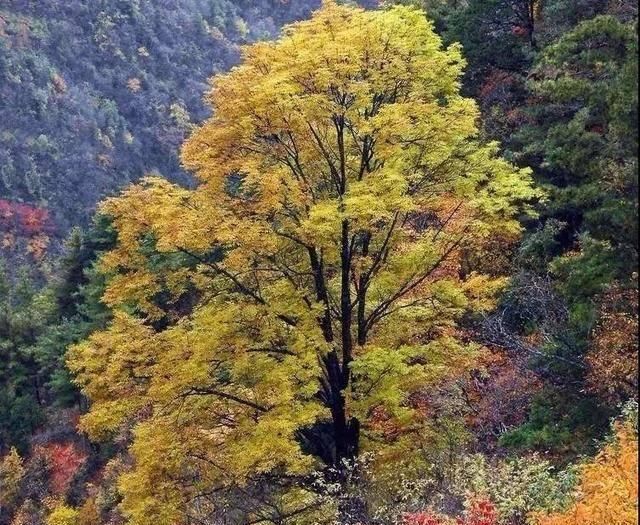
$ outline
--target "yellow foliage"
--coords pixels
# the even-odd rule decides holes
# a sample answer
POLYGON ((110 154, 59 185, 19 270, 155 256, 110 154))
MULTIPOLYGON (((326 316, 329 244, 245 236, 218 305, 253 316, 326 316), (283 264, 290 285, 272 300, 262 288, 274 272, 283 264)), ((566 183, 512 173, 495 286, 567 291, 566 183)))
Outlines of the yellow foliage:
POLYGON ((78 525, 79 511, 71 507, 62 504, 55 507, 51 513, 47 518, 47 525, 78 525))
MULTIPOLYGON (((422 12, 404 7, 369 12, 327 1, 311 20, 290 25, 279 40, 244 47, 242 64, 214 80, 208 99, 215 112, 185 143, 181 159, 200 181, 196 189, 184 189, 157 178, 149 178, 102 205, 118 232, 118 245, 100 260, 108 281, 104 301, 116 311, 112 324, 69 351, 68 364, 93 404, 81 427, 97 439, 133 426, 133 469, 120 478, 123 511, 134 524, 179 523, 186 513, 203 517, 213 504, 205 495, 217 489, 251 485, 262 475, 283 475, 293 479, 323 465, 339 466, 363 449, 383 458, 400 450, 407 461, 418 454, 425 415, 414 401, 417 393, 466 369, 480 349, 459 335, 456 322, 466 311, 489 308, 504 279, 479 273, 466 262, 495 236, 516 240, 521 229, 515 216, 528 209, 522 203, 536 196, 528 170, 519 170, 497 156, 497 144, 480 144, 475 123, 479 114, 474 102, 458 94, 464 61, 457 45, 445 49, 422 12), (383 436, 375 419, 382 409, 398 432, 383 436), (326 428, 327 440, 317 440, 319 426, 326 428)), ((283 515, 303 516, 297 505, 313 496, 302 487, 290 488, 269 504, 283 515)))
POLYGON ((631 429, 619 426, 615 442, 605 446, 593 462, 586 464, 582 470, 581 481, 578 491, 578 501, 564 513, 547 516, 541 515, 533 516, 536 525, 638 525, 638 443, 637 434, 631 429))
POLYGON ((15 448, 11 448, 8 454, 4 457, 0 463, 0 507, 11 508, 17 501, 25 471, 22 459, 15 448))

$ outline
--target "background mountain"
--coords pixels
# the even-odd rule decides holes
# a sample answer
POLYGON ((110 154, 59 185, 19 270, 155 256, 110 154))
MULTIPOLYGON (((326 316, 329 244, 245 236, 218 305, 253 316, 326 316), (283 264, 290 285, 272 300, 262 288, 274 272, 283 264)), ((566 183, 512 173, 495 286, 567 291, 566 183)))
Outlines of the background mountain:
POLYGON ((0 231, 44 228, 49 236, 62 237, 72 225, 86 225, 99 199, 148 173, 157 172, 176 182, 188 183, 188 176, 181 170, 177 157, 178 148, 192 124, 208 116, 202 98, 212 74, 228 69, 239 60, 238 46, 249 41, 273 37, 283 24, 307 16, 320 0, 160 0, 6 0, 0 3, 0 199, 0 231))

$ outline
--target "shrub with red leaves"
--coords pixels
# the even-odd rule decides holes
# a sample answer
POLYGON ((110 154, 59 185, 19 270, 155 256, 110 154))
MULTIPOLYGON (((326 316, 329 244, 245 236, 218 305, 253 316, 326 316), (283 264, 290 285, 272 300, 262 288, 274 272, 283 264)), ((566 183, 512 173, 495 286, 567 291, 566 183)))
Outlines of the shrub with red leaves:
POLYGON ((407 513, 403 517, 402 525, 455 525, 485 525, 498 525, 498 515, 495 507, 493 503, 487 500, 480 500, 472 501, 470 508, 465 512, 464 516, 457 518, 454 522, 449 518, 428 512, 407 513))
POLYGON ((38 447, 37 453, 41 454, 46 460, 50 467, 50 483, 52 492, 57 495, 63 495, 69 487, 70 483, 80 467, 86 461, 86 455, 81 452, 74 443, 53 443, 38 447))
POLYGON ((28 253, 37 260, 42 259, 49 243, 49 235, 54 232, 53 224, 50 218, 48 210, 22 203, 13 202, 5 199, 0 199, 0 250, 8 250, 20 253, 28 253))
POLYGON ((457 523, 460 525, 497 525, 498 516, 494 504, 487 500, 477 500, 472 502, 470 509, 465 514, 464 518, 458 518, 457 523))
POLYGON ((28 237, 44 233, 50 233, 52 228, 48 210, 22 203, 12 202, 4 199, 0 199, 0 231, 9 232, 28 237))

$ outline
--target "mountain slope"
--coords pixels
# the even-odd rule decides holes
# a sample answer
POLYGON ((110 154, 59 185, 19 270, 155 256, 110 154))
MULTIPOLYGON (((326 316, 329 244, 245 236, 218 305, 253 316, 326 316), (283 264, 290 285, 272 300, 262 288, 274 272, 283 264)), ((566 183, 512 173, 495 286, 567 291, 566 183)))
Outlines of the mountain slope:
MULTIPOLYGON (((49 210, 49 235, 63 236, 73 224, 86 224, 98 199, 149 172, 158 172, 172 180, 186 183, 188 178, 179 165, 176 153, 192 122, 200 121, 208 114, 201 100, 211 74, 231 67, 238 59, 238 44, 274 35, 283 23, 307 16, 318 0, 263 0, 258 2, 223 0, 100 0, 89 2, 78 0, 9 0, 0 7, 0 199, 4 200, 5 216, 19 203, 49 210)), ((0 235, 4 225, 0 216, 0 235)))

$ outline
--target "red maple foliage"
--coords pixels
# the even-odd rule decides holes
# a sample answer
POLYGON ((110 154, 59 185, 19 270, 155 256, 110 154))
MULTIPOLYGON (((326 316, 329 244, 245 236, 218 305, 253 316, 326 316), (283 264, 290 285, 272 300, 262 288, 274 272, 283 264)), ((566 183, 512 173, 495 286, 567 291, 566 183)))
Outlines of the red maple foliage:
POLYGON ((406 513, 403 517, 402 525, 498 525, 498 515, 494 504, 487 500, 479 499, 471 502, 470 508, 466 511, 462 517, 458 517, 454 522, 448 517, 429 512, 406 513))
POLYGON ((57 495, 61 495, 66 492, 73 478, 82 464, 86 461, 87 457, 74 443, 52 443, 38 447, 37 452, 45 458, 50 468, 50 481, 52 492, 57 495))
POLYGON ((465 514, 464 518, 458 518, 457 521, 458 525, 497 525, 498 517, 496 509, 492 502, 482 499, 473 501, 470 508, 465 514))
POLYGON ((30 237, 51 231, 52 225, 48 210, 27 204, 14 202, 4 199, 0 199, 0 231, 13 233, 21 236, 30 237))

